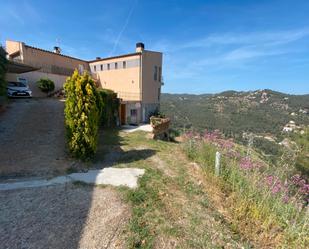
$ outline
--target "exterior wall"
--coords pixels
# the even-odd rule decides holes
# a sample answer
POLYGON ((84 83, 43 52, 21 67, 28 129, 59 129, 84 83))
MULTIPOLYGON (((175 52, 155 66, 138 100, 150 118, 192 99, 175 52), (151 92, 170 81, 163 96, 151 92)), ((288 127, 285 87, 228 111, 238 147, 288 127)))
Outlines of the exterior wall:
POLYGON ((20 42, 7 40, 6 43, 6 51, 9 55, 17 52, 21 50, 22 48, 21 49, 22 43, 20 42))
POLYGON ((73 73, 74 69, 79 69, 79 65, 82 65, 85 70, 88 70, 89 68, 88 62, 69 57, 46 51, 34 48, 27 46, 23 46, 23 63, 27 64, 32 66, 42 68, 38 70, 46 73, 52 73, 62 75, 69 76, 73 73))
POLYGON ((124 102, 126 105, 126 123, 131 124, 137 124, 143 122, 142 119, 142 112, 141 103, 139 102, 129 101, 131 102, 124 102), (136 110, 136 117, 132 116, 131 115, 131 110, 136 110))
POLYGON ((9 56, 19 51, 20 55, 17 57, 12 59, 34 67, 40 68, 39 70, 31 72, 15 75, 17 74, 8 74, 7 80, 12 81, 17 81, 17 77, 25 78, 27 81, 29 86, 33 93, 33 97, 41 97, 46 95, 37 88, 36 83, 39 79, 44 78, 48 78, 54 81, 55 85, 55 90, 61 89, 67 77, 71 75, 75 69, 80 69, 82 64, 84 70, 89 70, 89 66, 88 62, 63 55, 28 46, 21 42, 11 41, 6 41, 6 50, 9 56))
POLYGON ((145 50, 147 51, 143 51, 142 60, 143 67, 142 68, 142 96, 143 101, 142 110, 142 116, 143 122, 148 122, 151 115, 156 112, 160 110, 160 100, 162 80, 162 53, 149 51, 145 50), (157 68, 156 75, 156 79, 155 76, 155 67, 157 68))
POLYGON ((156 112, 159 111, 160 107, 160 104, 158 103, 154 103, 150 104, 144 103, 146 104, 142 104, 142 122, 149 122, 149 118, 156 112))
POLYGON ((102 88, 109 89, 117 92, 119 98, 120 98, 124 101, 141 101, 142 97, 141 95, 140 80, 140 55, 135 55, 127 57, 117 58, 106 60, 102 60, 90 63, 90 68, 91 72, 96 73, 99 81, 102 88), (124 60, 126 63, 126 68, 123 68, 123 64, 124 60), (115 63, 117 63, 117 70, 115 67, 115 63), (108 71, 108 63, 110 68, 108 71), (102 67, 103 70, 101 70, 101 65, 102 67))
POLYGON ((142 89, 143 103, 152 104, 159 104, 160 100, 161 87, 162 71, 162 53, 156 52, 148 51, 144 50, 142 54, 142 65, 143 63, 142 72, 142 89), (155 65, 157 68, 157 72, 156 81, 154 78, 154 73, 155 65), (159 71, 161 71, 161 73, 159 76, 159 71), (161 70, 158 69, 161 68, 161 70))
POLYGON ((67 76, 53 74, 36 71, 31 72, 18 74, 7 73, 6 76, 6 80, 9 81, 18 81, 18 77, 26 79, 29 86, 32 92, 32 96, 37 97, 44 97, 47 95, 41 91, 37 86, 36 83, 39 79, 44 78, 48 78, 52 80, 55 84, 55 91, 56 91, 62 88, 64 83, 65 83, 67 76))

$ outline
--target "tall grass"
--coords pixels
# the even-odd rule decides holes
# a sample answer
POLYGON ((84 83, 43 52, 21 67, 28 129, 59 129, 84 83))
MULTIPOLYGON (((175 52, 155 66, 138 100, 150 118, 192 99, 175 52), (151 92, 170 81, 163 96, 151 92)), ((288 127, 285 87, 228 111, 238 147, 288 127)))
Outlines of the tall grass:
POLYGON ((308 202, 309 186, 301 176, 297 175, 293 175, 293 158, 292 154, 284 155, 279 166, 270 165, 264 162, 252 149, 243 147, 236 144, 232 141, 223 139, 218 132, 207 132, 200 134, 190 132, 185 135, 184 149, 189 158, 199 163, 203 167, 204 173, 213 178, 216 183, 226 190, 229 194, 226 205, 232 213, 233 223, 242 232, 252 240, 263 240, 264 245, 268 245, 269 247, 306 248, 309 244, 309 220, 308 202), (222 153, 221 167, 221 172, 219 177, 215 177, 214 173, 215 157, 216 150, 222 153))

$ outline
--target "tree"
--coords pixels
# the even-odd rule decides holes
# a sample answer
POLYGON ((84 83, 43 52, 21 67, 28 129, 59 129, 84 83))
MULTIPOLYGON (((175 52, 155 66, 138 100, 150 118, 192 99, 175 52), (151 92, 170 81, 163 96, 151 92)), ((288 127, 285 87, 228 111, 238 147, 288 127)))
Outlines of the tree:
POLYGON ((68 144, 71 153, 77 158, 86 159, 90 157, 95 153, 97 146, 97 141, 100 111, 98 107, 97 97, 98 95, 95 84, 87 72, 82 75, 80 75, 76 69, 72 76, 67 79, 64 86, 66 96, 65 109, 65 122, 67 129, 68 144))
POLYGON ((7 68, 7 64, 6 53, 4 49, 0 45, 0 96, 5 95, 6 95, 6 85, 5 76, 7 68))

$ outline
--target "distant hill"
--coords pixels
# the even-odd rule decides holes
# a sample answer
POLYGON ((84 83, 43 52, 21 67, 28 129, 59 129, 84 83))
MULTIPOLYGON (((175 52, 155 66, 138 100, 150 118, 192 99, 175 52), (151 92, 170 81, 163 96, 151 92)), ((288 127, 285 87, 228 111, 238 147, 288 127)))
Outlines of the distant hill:
POLYGON ((193 127, 198 130, 208 129, 212 130, 219 129, 227 135, 232 137, 239 138, 243 132, 251 132, 257 134, 280 134, 283 128, 290 120, 295 121, 297 126, 302 126, 309 125, 309 94, 305 95, 291 95, 266 89, 246 92, 227 91, 217 94, 204 94, 200 95, 184 94, 162 94, 161 105, 161 112, 170 117, 174 128, 182 129, 185 127, 193 127))

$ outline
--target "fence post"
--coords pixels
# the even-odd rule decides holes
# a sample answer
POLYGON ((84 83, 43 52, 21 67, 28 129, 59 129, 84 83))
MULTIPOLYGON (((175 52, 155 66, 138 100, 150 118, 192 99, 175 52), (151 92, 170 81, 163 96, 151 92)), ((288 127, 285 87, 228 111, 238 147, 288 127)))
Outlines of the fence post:
POLYGON ((217 151, 216 153, 215 164, 215 175, 218 176, 219 176, 220 172, 220 158, 221 156, 220 152, 217 151))

